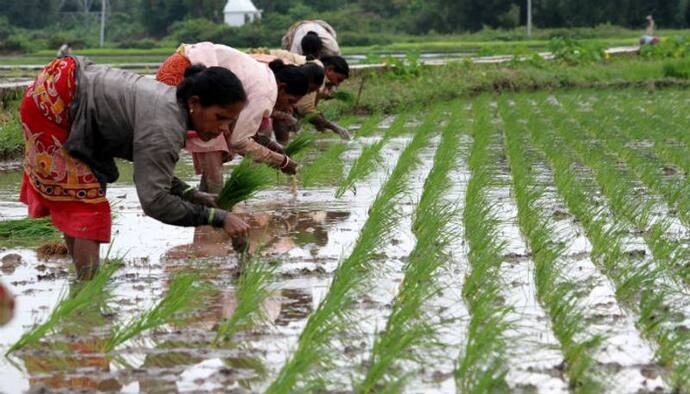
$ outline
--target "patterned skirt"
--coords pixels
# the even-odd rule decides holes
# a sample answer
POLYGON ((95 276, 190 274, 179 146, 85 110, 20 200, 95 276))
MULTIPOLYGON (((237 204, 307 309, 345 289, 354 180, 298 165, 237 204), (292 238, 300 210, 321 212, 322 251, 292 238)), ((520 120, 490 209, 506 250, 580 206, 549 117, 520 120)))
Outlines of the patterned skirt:
POLYGON ((41 217, 50 216, 54 225, 66 235, 76 238, 93 240, 101 242, 109 242, 111 234, 111 221, 110 206, 105 196, 105 192, 92 171, 86 164, 70 156, 63 146, 69 134, 70 128, 70 109, 75 89, 74 75, 76 64, 72 58, 61 58, 53 61, 42 70, 33 84, 26 91, 20 106, 20 116, 24 132, 25 142, 24 174, 20 192, 20 200, 28 206, 29 217, 41 217))

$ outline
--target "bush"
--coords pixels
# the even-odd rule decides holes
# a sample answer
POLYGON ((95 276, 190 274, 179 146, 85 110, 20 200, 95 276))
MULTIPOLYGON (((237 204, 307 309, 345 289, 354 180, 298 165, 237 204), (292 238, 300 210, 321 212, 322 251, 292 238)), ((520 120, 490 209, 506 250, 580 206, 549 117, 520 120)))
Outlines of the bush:
POLYGON ((25 33, 15 33, 0 42, 0 52, 11 53, 29 53, 39 49, 46 45, 46 41, 33 40, 25 33))
POLYGON ((159 43, 155 40, 146 38, 147 39, 140 39, 126 40, 119 42, 117 46, 120 48, 147 49, 151 49, 159 47, 159 43))
POLYGON ((589 64, 601 61, 604 56, 604 47, 590 44, 588 45, 578 41, 567 38, 557 37, 549 41, 547 48, 554 56, 556 61, 559 61, 571 65, 589 64))
POLYGON ((664 39, 656 45, 643 45, 640 50, 640 55, 645 58, 650 59, 684 58, 690 54, 690 40, 684 36, 678 36, 671 39, 664 39))
POLYGON ((663 69, 663 74, 665 77, 683 79, 690 79, 690 61, 683 60, 681 61, 675 61, 664 64, 663 69))

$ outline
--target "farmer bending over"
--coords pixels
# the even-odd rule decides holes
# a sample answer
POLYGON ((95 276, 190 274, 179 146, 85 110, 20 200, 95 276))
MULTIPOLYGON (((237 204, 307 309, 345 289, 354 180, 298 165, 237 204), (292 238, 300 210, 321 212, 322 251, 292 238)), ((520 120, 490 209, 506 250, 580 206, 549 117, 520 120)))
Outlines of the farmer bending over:
POLYGON ((250 227, 234 214, 215 208, 215 196, 197 191, 174 176, 174 169, 189 130, 195 130, 200 141, 209 141, 220 135, 228 133, 245 106, 247 97, 241 83, 233 73, 224 68, 195 66, 187 69, 183 80, 177 89, 130 72, 92 64, 79 57, 66 57, 53 61, 40 72, 33 85, 28 88, 21 103, 20 111, 26 145, 25 170, 20 193, 20 200, 28 205, 29 217, 50 216, 53 223, 64 235, 67 246, 80 278, 90 279, 99 263, 99 244, 110 242, 111 230, 111 211, 106 195, 106 185, 117 180, 119 175, 114 158, 133 161, 135 185, 144 213, 166 224, 181 226, 211 225, 223 229, 233 237, 245 237, 250 227))
POLYGON ((296 174, 297 163, 283 153, 281 145, 271 142, 270 133, 270 116, 275 111, 287 111, 308 92, 308 80, 305 74, 298 66, 286 64, 278 59, 268 65, 257 61, 249 55, 228 46, 205 42, 189 45, 183 44, 176 53, 163 62, 155 79, 170 85, 177 85, 182 79, 184 69, 190 64, 202 64, 208 66, 219 66, 229 70, 236 74, 247 92, 248 104, 237 120, 236 124, 227 132, 210 141, 203 141, 198 138, 188 138, 186 148, 193 153, 195 169, 202 177, 201 191, 219 192, 223 185, 222 167, 224 162, 231 160, 234 154, 249 155, 256 161, 266 163, 288 174, 296 174))

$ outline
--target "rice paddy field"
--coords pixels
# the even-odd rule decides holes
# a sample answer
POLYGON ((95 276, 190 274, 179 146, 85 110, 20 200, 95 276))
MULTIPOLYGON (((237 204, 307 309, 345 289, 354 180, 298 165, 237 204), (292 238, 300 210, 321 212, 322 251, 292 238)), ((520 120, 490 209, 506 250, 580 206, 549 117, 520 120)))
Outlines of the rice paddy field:
MULTIPOLYGON (((137 199, 129 165, 121 164, 121 180, 108 190, 114 213, 113 243, 101 249, 109 259, 92 282, 75 283, 70 261, 56 253, 39 253, 56 235, 28 233, 29 242, 0 232, 2 281, 16 297, 14 316, 0 331, 0 393, 100 391, 162 393, 179 392, 532 393, 690 393, 690 111, 690 91, 670 89, 577 90, 482 95, 386 115, 347 118, 356 139, 345 144, 331 134, 320 135, 301 155, 301 170, 295 181, 272 173, 269 187, 235 206, 236 211, 253 213, 249 254, 238 258, 229 240, 211 230, 168 227, 144 216, 137 199)), ((0 177, 0 212, 5 220, 25 218, 27 209, 17 202, 20 168, 5 170, 0 177)), ((197 183, 189 157, 184 157, 178 168, 180 178, 197 183)))

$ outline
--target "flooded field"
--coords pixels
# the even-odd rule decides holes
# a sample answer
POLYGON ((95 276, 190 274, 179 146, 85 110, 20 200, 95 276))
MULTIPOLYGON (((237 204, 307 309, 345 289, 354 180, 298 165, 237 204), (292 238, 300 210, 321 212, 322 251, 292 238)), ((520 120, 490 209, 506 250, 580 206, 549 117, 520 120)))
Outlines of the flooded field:
MULTIPOLYGON (((251 259, 240 259, 227 239, 209 229, 175 228, 144 216, 131 181, 131 167, 122 162, 120 181, 107 190, 114 214, 113 243, 101 248, 116 264, 89 301, 69 310, 90 288, 76 282, 71 263, 61 255, 40 256, 35 247, 16 247, 9 238, 0 254, 0 279, 17 301, 8 323, 0 327, 0 352, 5 353, 31 329, 47 321, 55 323, 32 342, 0 359, 0 393, 89 391, 166 393, 173 392, 394 392, 431 393, 690 392, 690 180, 689 93, 677 89, 648 93, 631 90, 503 95, 447 103, 413 113, 357 119, 354 141, 331 163, 316 158, 341 142, 324 135, 304 158, 297 193, 292 193, 290 180, 278 175, 274 187, 235 209, 252 216, 251 259), (145 322, 126 337, 128 323, 145 322)), ((5 163, 0 176, 0 214, 3 220, 25 218, 27 209, 17 201, 21 174, 20 163, 5 163)), ((177 167, 179 177, 193 184, 199 182, 186 155, 177 167)))

